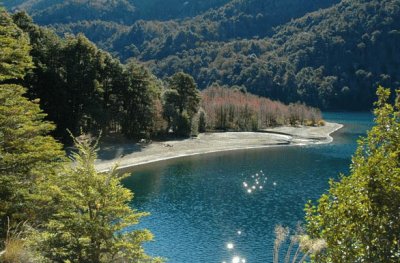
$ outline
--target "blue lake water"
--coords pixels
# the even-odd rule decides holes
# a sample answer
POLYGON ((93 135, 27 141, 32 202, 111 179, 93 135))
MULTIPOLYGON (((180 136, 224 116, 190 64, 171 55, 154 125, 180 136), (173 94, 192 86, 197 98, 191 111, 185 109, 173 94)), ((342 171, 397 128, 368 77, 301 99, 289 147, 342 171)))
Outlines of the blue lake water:
POLYGON ((149 254, 167 258, 171 263, 222 262, 232 262, 232 258, 236 256, 243 258, 249 263, 262 262, 272 262, 274 235, 274 226, 280 224, 293 228, 304 218, 304 205, 309 200, 317 200, 328 188, 328 179, 333 178, 337 179, 340 173, 347 173, 351 158, 357 146, 356 140, 372 127, 373 115, 368 113, 327 113, 323 115, 326 120, 345 124, 344 128, 333 134, 334 142, 327 145, 288 147, 277 147, 265 149, 238 151, 195 156, 158 163, 139 168, 133 171, 133 175, 124 181, 125 185, 134 191, 135 197, 132 206, 137 210, 150 212, 151 216, 142 219, 139 228, 148 228, 155 236, 154 242, 145 245, 145 249, 149 254), (226 248, 228 243, 233 243, 233 249, 226 248))

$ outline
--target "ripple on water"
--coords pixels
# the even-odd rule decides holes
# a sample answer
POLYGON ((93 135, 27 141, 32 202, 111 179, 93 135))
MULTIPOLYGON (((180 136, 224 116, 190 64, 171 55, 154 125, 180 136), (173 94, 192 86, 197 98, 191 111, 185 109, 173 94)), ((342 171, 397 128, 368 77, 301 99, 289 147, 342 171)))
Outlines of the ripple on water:
POLYGON ((164 163, 156 164, 141 168, 123 182, 135 192, 134 209, 151 212, 151 216, 144 218, 138 228, 149 228, 155 234, 155 241, 145 245, 146 251, 151 254, 168 258, 168 262, 174 263, 189 262, 243 262, 271 262, 274 238, 274 228, 276 224, 282 224, 293 229, 304 216, 304 204, 310 199, 316 200, 328 187, 328 178, 336 178, 339 172, 347 172, 351 155, 355 150, 358 134, 363 133, 368 125, 365 121, 348 125, 356 115, 351 115, 345 122, 345 128, 334 135, 335 141, 329 145, 260 149, 256 150, 222 153, 191 157, 164 163), (232 248, 228 249, 228 243, 232 243, 232 248))

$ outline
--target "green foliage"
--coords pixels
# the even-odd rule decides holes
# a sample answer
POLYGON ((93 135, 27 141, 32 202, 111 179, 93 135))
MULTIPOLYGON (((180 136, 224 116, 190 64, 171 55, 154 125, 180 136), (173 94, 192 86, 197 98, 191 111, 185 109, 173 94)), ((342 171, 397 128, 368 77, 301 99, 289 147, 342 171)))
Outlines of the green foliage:
POLYGON ((85 135, 75 139, 75 145, 77 152, 72 155, 74 166, 66 169, 60 180, 59 191, 53 193, 53 198, 58 199, 59 210, 52 215, 44 230, 40 235, 41 243, 40 248, 45 257, 53 262, 91 262, 95 263, 102 262, 161 262, 161 259, 153 259, 145 254, 142 246, 144 242, 152 240, 153 236, 148 230, 138 230, 132 226, 138 224, 141 217, 148 215, 147 213, 138 212, 132 209, 129 204, 133 197, 132 192, 122 186, 121 181, 124 177, 114 169, 108 172, 102 173, 97 172, 94 165, 96 157, 96 144, 92 143, 90 138, 85 135))
POLYGON ((122 133, 128 137, 138 139, 155 134, 162 128, 162 124, 156 123, 157 107, 159 103, 159 82, 143 67, 132 61, 127 65, 123 65, 109 54, 99 49, 85 37, 80 34, 76 37, 68 35, 65 39, 59 38, 53 31, 35 25, 25 13, 16 13, 13 17, 18 26, 29 34, 33 48, 31 52, 35 67, 25 78, 25 83, 29 90, 30 98, 40 98, 43 109, 49 113, 49 118, 58 125, 54 136, 62 138, 65 142, 70 139, 65 130, 69 129, 76 135, 81 129, 85 132, 95 132, 102 129, 106 135, 113 133, 122 133))
MULTIPOLYGON (((93 165, 96 155, 94 148, 88 140, 76 141, 78 152, 73 155, 73 163, 66 165, 65 156, 61 145, 48 135, 56 126, 44 119, 48 116, 40 110, 38 99, 31 101, 24 96, 26 91, 23 87, 15 84, 0 84, 0 260, 4 262, 161 262, 159 258, 154 259, 145 254, 142 246, 143 242, 149 241, 153 238, 149 231, 132 229, 146 213, 139 213, 128 206, 133 194, 121 185, 122 177, 114 170, 107 173, 98 173, 93 165)), ((57 109, 56 104, 66 102, 72 105, 72 116, 63 117, 78 118, 77 122, 87 121, 86 126, 99 125, 96 102, 106 109, 115 110, 115 98, 110 95, 110 83, 124 83, 123 68, 110 57, 101 52, 84 37, 70 38, 64 42, 49 31, 40 29, 25 15, 21 13, 13 17, 20 27, 29 32, 35 48, 31 49, 24 34, 13 23, 6 13, 2 12, 1 32, 7 32, 11 28, 15 33, 1 39, 2 44, 20 41, 21 49, 9 58, 1 61, 0 79, 5 82, 20 82, 32 59, 29 55, 29 49, 34 56, 34 61, 37 66, 26 79, 30 86, 30 96, 47 94, 45 103, 51 103, 57 109), (63 80, 71 86, 72 92, 67 94, 63 80), (98 81, 95 76, 101 73, 107 76, 98 81), (55 83, 59 84, 53 90, 48 87, 55 83), (39 84, 44 84, 44 89, 39 88, 39 84)), ((0 45, 0 55, 8 54, 11 45, 0 45)), ((59 110, 56 114, 64 113, 59 110)))
POLYGON ((170 0, 166 3, 162 0, 98 0, 94 1, 86 0, 36 0, 32 1, 16 0, 8 0, 4 2, 6 7, 12 10, 15 9, 28 11, 39 24, 66 24, 78 21, 108 21, 117 22, 123 24, 131 24, 137 20, 167 20, 177 18, 183 18, 189 16, 194 16, 212 7, 216 8, 230 1, 228 0, 214 0, 210 1, 198 0, 193 0, 189 2, 185 0, 170 0))
POLYGON ((145 67, 137 65, 135 62, 130 62, 126 68, 127 85, 125 89, 121 90, 120 99, 123 103, 123 120, 121 124, 123 134, 127 135, 128 137, 141 139, 142 138, 149 138, 152 132, 153 132, 154 122, 156 118, 156 100, 158 100, 161 92, 160 88, 157 84, 153 77, 145 67))
POLYGON ((160 77, 171 75, 175 72, 183 70, 194 76, 200 88, 205 88, 216 81, 228 86, 245 85, 249 92, 285 102, 302 101, 310 105, 322 108, 359 110, 372 108, 374 92, 372 88, 379 84, 394 87, 400 87, 399 72, 400 61, 393 53, 400 44, 400 39, 398 34, 400 5, 398 0, 367 1, 357 0, 345 0, 329 8, 319 10, 277 27, 275 34, 270 37, 249 39, 237 39, 222 43, 217 41, 203 41, 209 38, 197 37, 197 42, 189 38, 187 43, 201 43, 197 46, 190 46, 188 51, 172 52, 150 66, 155 74, 160 77))
POLYGON ((82 35, 75 37, 70 36, 66 39, 61 39, 50 30, 38 27, 25 13, 18 13, 13 16, 14 20, 22 30, 29 34, 32 46, 31 53, 35 67, 25 78, 25 84, 28 88, 30 98, 40 98, 42 107, 49 115, 49 119, 57 124, 56 136, 67 139, 66 129, 70 129, 73 133, 78 133, 82 129, 87 132, 104 128, 110 121, 112 100, 110 92, 118 79, 115 75, 122 74, 122 67, 118 68, 118 64, 108 55, 98 49, 82 35))
POLYGON ((179 96, 176 97, 175 105, 181 114, 185 109, 191 118, 198 110, 200 101, 201 100, 199 91, 197 90, 197 86, 192 76, 189 75, 182 72, 178 72, 171 77, 168 81, 168 89, 176 90, 179 96))
MULTIPOLYGON (((300 0, 283 0, 279 1, 269 0, 234 0, 227 3, 219 8, 211 9, 198 16, 191 19, 182 20, 158 21, 138 21, 132 25, 129 31, 121 31, 121 33, 110 38, 113 44, 112 49, 116 51, 124 58, 134 55, 126 48, 133 43, 139 50, 141 60, 161 59, 171 56, 173 57, 185 54, 192 56, 191 52, 184 52, 201 48, 206 44, 214 42, 218 45, 228 42, 236 42, 235 39, 242 39, 261 38, 272 35, 274 27, 290 21, 291 19, 300 17, 308 12, 314 11, 320 8, 326 7, 338 2, 337 0, 322 0, 318 1, 300 0), (137 38, 134 36, 141 36, 137 38)), ((175 0, 169 0, 167 2, 177 1, 175 0)), ((179 67, 179 65, 174 65, 174 67, 179 67)), ((167 75, 171 75, 170 71, 167 75)))
POLYGON ((317 262, 399 262, 400 258, 399 236, 400 230, 400 217, 399 213, 400 193, 400 103, 398 95, 394 105, 389 104, 390 90, 380 87, 377 92, 379 98, 374 111, 376 124, 368 134, 366 138, 360 139, 358 148, 352 160, 350 176, 343 176, 339 182, 330 181, 330 191, 323 195, 318 202, 318 207, 308 203, 306 209, 307 231, 314 238, 324 238, 327 243, 327 251, 314 259, 317 262))
POLYGON ((100 20, 124 22, 128 23, 134 21, 137 17, 134 6, 127 0, 99 0, 95 1, 85 0, 44 0, 26 1, 8 0, 5 4, 9 9, 22 10, 27 10, 34 18, 38 22, 42 24, 57 23, 65 23, 83 20, 100 20))
POLYGON ((7 217, 14 223, 21 222, 27 220, 32 224, 36 224, 49 214, 48 209, 43 209, 52 201, 48 199, 48 194, 51 190, 49 181, 54 177, 64 159, 64 154, 61 145, 47 134, 54 129, 54 125, 48 122, 44 121, 45 115, 40 109, 37 101, 30 101, 24 97, 25 89, 17 85, 0 85, 0 197, 1 201, 0 206, 0 238, 4 237, 6 227, 7 217))
MULTIPOLYGON (((173 75, 168 81, 168 90, 164 94, 164 116, 167 120, 169 124, 169 129, 171 129, 180 136, 190 136, 192 129, 192 121, 199 109, 201 98, 196 84, 191 76, 182 72, 180 72, 173 75)), ((199 132, 197 127, 197 131, 193 131, 195 136, 199 132)))
POLYGON ((23 78, 26 73, 28 69, 32 68, 32 59, 29 55, 30 48, 29 44, 29 40, 26 34, 21 30, 13 23, 12 19, 6 11, 0 6, 0 46, 1 50, 0 55, 0 83, 15 81, 23 78))
POLYGON ((162 79, 182 71, 194 76, 197 84, 202 90, 217 80, 221 85, 234 86, 245 86, 251 93, 290 103, 301 101, 310 105, 326 109, 354 110, 371 109, 374 98, 374 87, 379 84, 395 88, 400 86, 399 74, 400 62, 395 52, 400 44, 399 21, 400 4, 398 0, 326 0, 320 1, 298 0, 235 0, 227 2, 222 1, 196 1, 168 0, 168 4, 160 5, 160 0, 142 1, 102 1, 103 7, 93 6, 94 17, 73 11, 73 5, 90 6, 90 1, 63 1, 44 9, 47 0, 41 0, 34 4, 25 6, 40 22, 53 25, 59 34, 84 32, 91 40, 124 60, 132 57, 147 62, 153 73, 162 79), (121 9, 119 14, 114 7, 119 4, 137 7, 129 17, 134 19, 127 21, 124 14, 129 8, 121 9), (200 14, 194 17, 180 20, 170 19, 193 14, 200 14), (48 21, 40 21, 45 16, 48 21), (138 18, 149 19, 144 21, 138 18))
POLYGON ((192 123, 191 123, 193 119, 189 117, 188 113, 185 111, 182 112, 182 113, 178 115, 176 122, 177 123, 177 127, 175 131, 176 135, 183 137, 191 136, 193 131, 193 135, 197 135, 198 131, 194 130, 194 128, 192 131, 192 123))

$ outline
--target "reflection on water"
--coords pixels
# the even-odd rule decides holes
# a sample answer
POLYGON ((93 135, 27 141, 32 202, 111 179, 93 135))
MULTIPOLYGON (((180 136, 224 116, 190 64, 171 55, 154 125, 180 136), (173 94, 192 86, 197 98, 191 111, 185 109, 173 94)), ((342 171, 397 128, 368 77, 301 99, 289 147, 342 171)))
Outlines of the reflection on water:
POLYGON ((339 173, 347 174, 351 156, 355 150, 357 138, 371 127, 371 114, 359 114, 336 113, 325 116, 326 119, 342 123, 346 127, 334 134, 334 143, 326 145, 295 147, 286 147, 230 152, 191 157, 154 164, 138 169, 124 183, 135 192, 134 209, 151 212, 151 216, 144 218, 138 227, 151 229, 155 236, 155 242, 146 245, 145 250, 151 254, 168 258, 171 263, 222 262, 272 262, 275 225, 280 224, 295 229, 297 222, 304 218, 304 205, 309 199, 316 200, 328 187, 328 178, 337 178, 339 173))
POLYGON ((227 243, 227 246, 226 246, 228 250, 232 250, 234 248, 234 244, 232 243, 227 243))
POLYGON ((251 176, 251 180, 250 178, 243 182, 243 186, 246 192, 250 194, 256 191, 264 189, 264 185, 265 185, 267 181, 267 178, 261 169, 260 171, 252 175, 251 176))

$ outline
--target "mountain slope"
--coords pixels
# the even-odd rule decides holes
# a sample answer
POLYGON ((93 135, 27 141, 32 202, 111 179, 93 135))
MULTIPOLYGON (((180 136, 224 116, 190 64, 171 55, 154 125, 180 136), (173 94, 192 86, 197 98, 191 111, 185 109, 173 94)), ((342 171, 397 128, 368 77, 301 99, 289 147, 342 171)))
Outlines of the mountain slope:
POLYGON ((9 0, 4 3, 9 10, 26 10, 34 19, 38 24, 47 25, 58 23, 66 24, 86 20, 100 20, 110 22, 117 22, 123 24, 131 24, 138 19, 151 20, 163 20, 176 19, 195 16, 202 13, 211 8, 219 8, 231 0, 168 0, 168 3, 164 0, 63 0, 9 0))
MULTIPOLYGON (((60 17, 48 22, 59 34, 83 32, 98 45, 124 60, 133 57, 146 63, 158 77, 166 77, 178 71, 184 71, 193 75, 202 89, 215 82, 229 86, 243 86, 251 92, 287 102, 302 101, 327 109, 343 109, 362 110, 371 108, 376 88, 378 84, 394 88, 399 88, 400 59, 398 55, 400 48, 400 0, 280 0, 231 0, 197 1, 169 0, 162 3, 158 0, 102 0, 103 6, 93 8, 91 16, 79 18, 79 12, 73 17, 60 17), (111 8, 118 5, 130 5, 125 8, 111 8), (117 12, 128 12, 126 19, 117 12)), ((90 6, 91 0, 30 0, 26 1, 12 0, 20 6, 30 7, 34 15, 41 14, 50 20, 54 5, 62 9, 74 4, 90 6), (54 4, 46 8, 39 6, 50 2, 54 4)))
POLYGON ((179 0, 106 0, 93 1, 87 0, 29 0, 23 1, 13 0, 14 4, 8 4, 9 9, 25 9, 39 24, 52 26, 59 34, 70 33, 76 34, 82 32, 99 45, 124 59, 135 56, 142 60, 159 59, 185 50, 195 48, 203 41, 227 41, 238 38, 264 37, 273 34, 273 27, 277 26, 304 15, 309 12, 328 7, 340 0, 206 0, 193 0, 189 1, 179 0), (125 27, 129 25, 129 30, 125 27))
POLYGON ((279 1, 271 0, 234 0, 218 9, 212 9, 205 13, 190 20, 178 21, 174 20, 162 22, 154 21, 139 21, 132 25, 131 29, 114 36, 110 39, 108 49, 118 52, 121 57, 125 59, 133 55, 139 55, 139 59, 145 60, 154 59, 159 59, 185 50, 192 49, 197 47, 206 41, 228 41, 240 38, 252 38, 264 37, 273 34, 273 27, 280 25, 289 21, 294 18, 298 18, 311 11, 326 7, 338 2, 338 0, 283 0, 279 1))
POLYGON ((137 18, 136 10, 133 4, 126 0, 98 0, 94 1, 88 0, 68 0, 64 1, 60 0, 28 0, 23 2, 19 1, 12 5, 8 2, 7 7, 11 10, 26 10, 34 19, 38 23, 42 25, 47 25, 57 23, 67 23, 85 20, 96 20, 111 21, 121 23, 133 23, 137 18))
POLYGON ((371 107, 376 87, 379 84, 394 88, 399 88, 400 62, 400 0, 369 1, 361 0, 345 0, 330 8, 314 12, 278 28, 273 38, 231 41, 222 45, 217 42, 202 43, 202 46, 175 54, 158 61, 149 62, 155 73, 161 77, 176 71, 183 70, 195 76, 200 86, 205 87, 214 81, 229 85, 245 85, 249 91, 285 101, 301 100, 324 108, 337 109, 367 109, 371 107))

